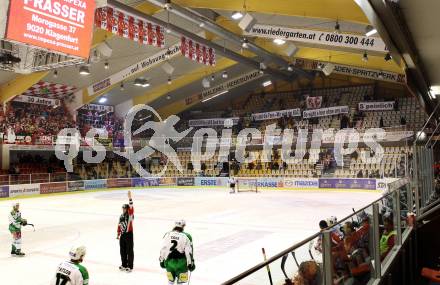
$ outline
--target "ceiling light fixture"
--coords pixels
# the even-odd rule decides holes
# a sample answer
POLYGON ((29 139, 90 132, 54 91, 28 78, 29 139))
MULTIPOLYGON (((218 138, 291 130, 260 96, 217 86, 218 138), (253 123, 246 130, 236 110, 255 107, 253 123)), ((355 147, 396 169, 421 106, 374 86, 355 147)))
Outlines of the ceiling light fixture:
POLYGON ((55 69, 53 73, 53 77, 56 78, 58 77, 58 71, 55 69))
POLYGON ((247 38, 243 38, 242 43, 242 48, 248 48, 248 44, 249 42, 247 38))
POLYGON ((170 94, 169 96, 168 94, 166 97, 167 100, 170 100, 171 98, 170 94))
POLYGON ((215 75, 213 73, 211 76, 211 81, 215 81, 215 75))
POLYGON ((368 62, 369 59, 368 56, 367 52, 364 52, 362 59, 362 61, 367 62, 368 62))
POLYGON ((107 60, 104 64, 104 68, 107 69, 109 69, 109 64, 107 60))
POLYGON ((227 79, 228 78, 228 74, 227 71, 223 71, 222 76, 222 78, 227 79))
POLYGON ((365 35, 368 37, 369 37, 377 33, 377 31, 373 26, 369 25, 366 27, 366 31, 365 35))
POLYGON ((107 98, 105 97, 101 97, 98 102, 102 104, 103 103, 107 102, 107 98))
POLYGON ((263 82, 262 85, 263 87, 267 87, 271 85, 272 85, 272 81, 270 80, 263 82))
POLYGON ((79 70, 79 74, 82 75, 87 76, 85 75, 90 75, 90 71, 88 66, 82 65, 84 66, 80 66, 79 70))
POLYGON ((173 78, 169 77, 167 83, 169 85, 173 84, 172 83, 172 79, 173 78))
POLYGON ((341 33, 340 25, 338 21, 337 20, 334 28, 334 33, 339 34, 341 33))
POLYGON ((291 72, 292 72, 294 68, 293 69, 293 64, 289 64, 287 68, 288 71, 291 72))
POLYGON ((389 53, 387 53, 384 58, 385 61, 390 61, 392 59, 392 55, 389 53))
POLYGON ((226 90, 222 91, 212 96, 202 100, 202 102, 206 102, 221 95, 225 94, 229 92, 229 90, 226 90))
POLYGON ((244 15, 240 12, 236 11, 232 13, 231 18, 235 20, 238 20, 242 18, 243 16, 244 15))
POLYGON ((120 86, 120 90, 123 91, 125 90, 124 86, 124 82, 121 82, 120 86))
POLYGON ((286 41, 282 39, 276 38, 278 39, 274 39, 273 42, 277 45, 282 45, 286 43, 286 41))

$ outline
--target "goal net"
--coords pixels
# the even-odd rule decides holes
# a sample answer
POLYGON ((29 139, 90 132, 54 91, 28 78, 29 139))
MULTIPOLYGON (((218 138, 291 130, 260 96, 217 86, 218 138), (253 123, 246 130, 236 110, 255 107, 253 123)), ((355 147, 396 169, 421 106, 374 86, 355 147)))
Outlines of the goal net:
POLYGON ((238 180, 237 178, 236 188, 237 192, 258 192, 257 183, 257 179, 247 178, 239 178, 238 180))

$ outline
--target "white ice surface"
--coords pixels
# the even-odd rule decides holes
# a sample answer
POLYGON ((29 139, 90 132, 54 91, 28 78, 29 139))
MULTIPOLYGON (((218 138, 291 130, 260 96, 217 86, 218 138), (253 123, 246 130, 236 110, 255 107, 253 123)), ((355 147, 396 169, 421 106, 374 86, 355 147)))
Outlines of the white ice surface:
MULTIPOLYGON (((134 230, 135 242, 135 267, 132 273, 123 273, 118 270, 120 263, 118 242, 116 238, 116 227, 122 204, 127 202, 126 191, 111 191, 40 197, 20 200, 22 215, 37 227, 35 232, 28 226, 23 231, 23 248, 26 258, 10 257, 10 237, 7 217, 11 207, 12 201, 0 201, 0 285, 48 285, 58 264, 68 258, 68 251, 73 244, 84 244, 88 250, 84 263, 90 272, 90 285, 154 285, 167 284, 165 272, 159 266, 158 257, 163 235, 172 228, 175 220, 184 218, 187 222, 187 230, 194 238, 196 269, 191 276, 191 285, 210 285, 219 284, 262 261, 261 247, 265 248, 269 257, 317 232, 317 223, 322 219, 334 216, 341 218, 351 213, 351 208, 359 208, 378 198, 380 194, 375 192, 263 191, 259 193, 243 193, 231 195, 224 189, 205 189, 150 188, 143 190, 133 190, 135 212, 134 230)), ((250 278, 239 284, 268 284, 267 280, 250 278)), ((281 280, 278 263, 272 268, 275 279, 281 280)))

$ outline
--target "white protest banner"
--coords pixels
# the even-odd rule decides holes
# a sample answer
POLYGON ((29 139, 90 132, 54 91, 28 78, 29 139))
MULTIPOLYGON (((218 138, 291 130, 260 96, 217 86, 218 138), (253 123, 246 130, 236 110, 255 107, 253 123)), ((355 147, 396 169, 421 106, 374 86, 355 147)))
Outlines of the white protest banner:
POLYGON ((118 83, 138 73, 140 73, 152 68, 153 67, 158 64, 164 62, 169 58, 175 57, 179 54, 180 50, 180 44, 176 44, 167 49, 164 49, 153 55, 116 73, 92 85, 87 88, 89 96, 93 96, 110 86, 118 83))
POLYGON ((375 37, 369 37, 352 34, 338 34, 331 32, 327 32, 314 30, 285 27, 261 24, 257 24, 246 34, 249 36, 264 37, 274 39, 285 39, 291 41, 314 45, 320 45, 338 47, 343 48, 356 49, 364 51, 371 51, 384 53, 388 52, 384 42, 381 38, 375 37))
POLYGON ((105 105, 91 104, 87 104, 80 108, 84 110, 97 111, 114 112, 114 107, 112 106, 105 105))
POLYGON ((350 111, 348 106, 337 106, 335 107, 323 108, 319 109, 309 110, 303 111, 303 118, 307 119, 308 118, 318 117, 335 115, 342 114, 346 114, 350 111))
POLYGON ((359 110, 362 111, 379 111, 394 110, 395 102, 396 101, 389 101, 387 102, 360 102, 358 105, 359 110))
POLYGON ((32 96, 23 95, 19 95, 14 98, 13 101, 18 102, 20 102, 32 104, 37 104, 49 106, 60 106, 60 100, 58 99, 44 98, 32 96))
POLYGON ((275 119, 276 119, 280 118, 284 116, 288 117, 301 116, 301 110, 298 108, 294 109, 289 109, 277 111, 258 113, 252 114, 251 118, 257 121, 275 119))
POLYGON ((230 118, 221 118, 203 119, 189 120, 189 126, 192 127, 211 126, 224 126, 226 120, 232 120, 234 126, 235 125, 238 123, 239 119, 238 117, 234 117, 230 118))
POLYGON ((201 93, 201 97, 204 98, 214 95, 219 93, 242 85, 261 77, 263 75, 257 70, 244 74, 239 77, 232 79, 222 83, 221 84, 211 88, 205 90, 201 93))

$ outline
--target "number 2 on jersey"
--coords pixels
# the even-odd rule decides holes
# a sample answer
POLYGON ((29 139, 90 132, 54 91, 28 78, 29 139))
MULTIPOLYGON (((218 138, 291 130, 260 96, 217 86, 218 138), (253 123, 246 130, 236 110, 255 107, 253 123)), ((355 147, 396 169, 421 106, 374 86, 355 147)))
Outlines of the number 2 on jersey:
POLYGON ((175 250, 178 244, 178 242, 176 240, 172 240, 171 243, 173 244, 171 248, 170 247, 170 252, 171 252, 175 250))
POLYGON ((56 285, 66 285, 69 280, 70 282, 70 278, 67 276, 60 273, 57 273, 56 276, 57 280, 56 278, 56 285))

